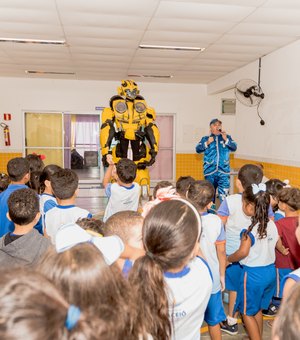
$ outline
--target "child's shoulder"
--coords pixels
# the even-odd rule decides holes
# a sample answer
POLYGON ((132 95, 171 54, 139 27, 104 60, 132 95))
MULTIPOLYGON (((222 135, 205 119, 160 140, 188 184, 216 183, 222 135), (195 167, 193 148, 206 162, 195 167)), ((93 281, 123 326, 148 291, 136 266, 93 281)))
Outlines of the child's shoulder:
POLYGON ((222 224, 222 220, 221 219, 218 215, 212 213, 208 213, 204 215, 202 215, 202 219, 204 223, 215 224, 222 224))
POLYGON ((232 202, 242 202, 242 194, 240 193, 235 193, 237 194, 232 194, 227 196, 226 199, 226 201, 231 203, 232 202))
POLYGON ((278 230, 276 225, 274 221, 273 220, 269 220, 267 225, 267 229, 268 233, 272 233, 276 235, 278 235, 278 230))
POLYGON ((297 226, 298 221, 298 217, 283 217, 278 220, 275 220, 275 224, 278 225, 283 225, 281 226, 290 225, 297 226))
POLYGON ((218 210, 218 215, 224 216, 228 216, 234 214, 236 211, 237 210, 239 211, 241 209, 242 205, 242 195, 240 194, 234 194, 227 196, 223 202, 221 204, 218 210))
POLYGON ((201 273, 201 275, 205 273, 208 281, 212 281, 213 280, 212 275, 212 273, 208 263, 205 259, 199 256, 196 256, 192 261, 191 259, 190 266, 192 269, 197 267, 197 271, 201 273))

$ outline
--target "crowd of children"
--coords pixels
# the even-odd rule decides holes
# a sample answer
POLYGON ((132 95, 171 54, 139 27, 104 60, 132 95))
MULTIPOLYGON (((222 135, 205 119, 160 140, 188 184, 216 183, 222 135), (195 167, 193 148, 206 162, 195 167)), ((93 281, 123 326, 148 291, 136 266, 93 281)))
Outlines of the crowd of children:
POLYGON ((225 197, 217 211, 211 207, 216 191, 211 183, 204 180, 196 180, 190 176, 180 177, 175 185, 167 181, 160 181, 154 189, 152 200, 141 206, 139 185, 135 183, 136 164, 128 159, 121 159, 116 166, 108 156, 109 166, 102 182, 108 201, 103 220, 93 218, 89 212, 75 205, 78 188, 78 177, 75 171, 52 164, 45 166, 39 155, 11 159, 7 165, 7 173, 0 176, 0 316, 0 339, 119 339, 192 340, 201 338, 200 327, 206 321, 211 339, 220 340, 224 331, 232 335, 238 334, 238 317, 242 319, 250 340, 262 339, 263 315, 273 316, 277 314, 272 331, 274 340, 281 340, 288 335, 288 339, 298 339, 300 311, 300 216, 300 191, 277 179, 271 179, 262 184, 263 174, 262 167, 247 163, 239 170, 236 182, 238 193, 225 197), (224 309, 222 293, 225 289, 230 293, 227 316, 224 309))

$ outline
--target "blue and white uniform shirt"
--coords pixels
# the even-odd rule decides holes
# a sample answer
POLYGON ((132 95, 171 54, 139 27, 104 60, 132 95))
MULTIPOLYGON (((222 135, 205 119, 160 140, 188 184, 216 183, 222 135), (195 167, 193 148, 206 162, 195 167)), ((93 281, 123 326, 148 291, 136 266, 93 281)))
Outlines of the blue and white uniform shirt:
POLYGON ((224 227, 222 221, 217 215, 205 213, 201 215, 202 225, 202 232, 200 242, 200 247, 204 254, 212 273, 213 279, 213 285, 212 294, 214 294, 221 290, 220 277, 220 268, 216 248, 217 243, 226 243, 226 237, 224 227))
POLYGON ((109 200, 105 210, 105 213, 103 219, 104 222, 111 216, 117 212, 122 211, 128 210, 137 211, 139 202, 140 192, 140 187, 138 183, 134 183, 129 187, 122 186, 117 183, 112 183, 114 184, 109 183, 105 188, 105 192, 109 200))
POLYGON ((207 262, 198 257, 189 262, 189 264, 181 271, 176 273, 168 272, 164 272, 165 279, 168 289, 169 308, 170 320, 174 321, 174 326, 172 340, 200 340, 200 328, 204 319, 204 315, 212 290, 212 277, 207 262))
POLYGON ((228 217, 227 220, 225 230, 226 228, 226 254, 229 255, 233 254, 235 251, 239 249, 240 243, 240 236, 241 230, 246 229, 251 225, 251 217, 244 214, 242 207, 242 194, 232 194, 234 195, 227 196, 220 206, 218 210, 218 215, 228 217))
MULTIPOLYGON (((228 217, 225 227, 226 233, 226 254, 229 255, 233 254, 235 251, 239 249, 240 243, 240 234, 243 229, 247 229, 251 224, 251 217, 246 215, 243 211, 242 204, 242 193, 227 196, 220 206, 217 212, 219 216, 228 217)), ((275 217, 270 204, 268 213, 269 217, 275 217)))
POLYGON ((287 279, 291 279, 295 281, 297 283, 299 283, 300 281, 300 268, 297 269, 291 272, 283 278, 281 284, 280 282, 281 290, 282 291, 283 291, 285 283, 286 283, 287 279))
MULTIPOLYGON (((251 247, 248 256, 240 261, 241 264, 251 267, 258 267, 267 266, 275 263, 275 247, 279 237, 277 229, 275 224, 271 219, 267 226, 267 236, 261 239, 260 240, 259 236, 257 229, 258 229, 258 224, 254 226, 252 230, 249 234, 249 236, 251 239, 251 247)), ((247 230, 242 230, 241 235, 242 238, 242 233, 247 230)))
POLYGON ((39 199, 40 207, 40 211, 42 219, 43 231, 45 228, 45 216, 46 212, 57 206, 57 201, 55 197, 55 196, 49 194, 43 193, 40 196, 39 194, 40 200, 39 199))
POLYGON ((45 215, 45 227, 47 235, 50 237, 52 243, 55 244, 55 237, 58 230, 63 226, 67 224, 74 223, 80 218, 91 218, 92 214, 88 211, 84 209, 77 207, 74 205, 69 205, 65 206, 57 205, 57 206, 48 211, 45 215))

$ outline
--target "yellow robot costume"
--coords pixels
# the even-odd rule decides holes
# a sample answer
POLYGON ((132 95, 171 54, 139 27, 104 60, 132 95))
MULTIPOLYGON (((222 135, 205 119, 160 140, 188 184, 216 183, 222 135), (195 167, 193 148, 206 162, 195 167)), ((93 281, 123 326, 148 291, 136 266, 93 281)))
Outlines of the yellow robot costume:
POLYGON ((142 186, 146 185, 149 189, 150 181, 149 172, 147 168, 153 164, 158 151, 159 135, 159 130, 154 122, 156 115, 153 108, 148 107, 143 97, 139 93, 137 85, 133 80, 123 80, 118 90, 118 95, 113 96, 110 100, 110 107, 103 110, 102 115, 102 124, 100 134, 100 142, 102 150, 102 162, 106 168, 108 165, 106 158, 108 154, 112 154, 114 162, 117 163, 120 158, 127 158, 128 154, 129 142, 132 150, 132 159, 137 165, 138 169, 136 178, 136 182, 142 186), (113 138, 118 142, 113 148, 112 146, 113 138))

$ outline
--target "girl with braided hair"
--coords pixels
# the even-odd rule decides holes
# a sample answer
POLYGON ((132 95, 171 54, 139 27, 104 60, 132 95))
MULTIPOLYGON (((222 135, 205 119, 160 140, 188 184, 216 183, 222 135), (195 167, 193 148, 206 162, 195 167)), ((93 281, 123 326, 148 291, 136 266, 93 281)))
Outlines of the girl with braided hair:
POLYGON ((266 191, 266 185, 262 183, 258 184, 253 184, 245 189, 242 198, 243 211, 247 216, 251 216, 251 223, 248 229, 243 229, 241 233, 241 243, 239 249, 228 257, 228 262, 240 262, 243 268, 243 273, 240 280, 235 309, 241 312, 248 333, 251 340, 261 339, 263 326, 262 309, 267 309, 275 289, 275 284, 276 274, 274 262, 275 262, 275 247, 279 237, 275 223, 268 218, 268 211, 270 203, 270 195, 266 191))

